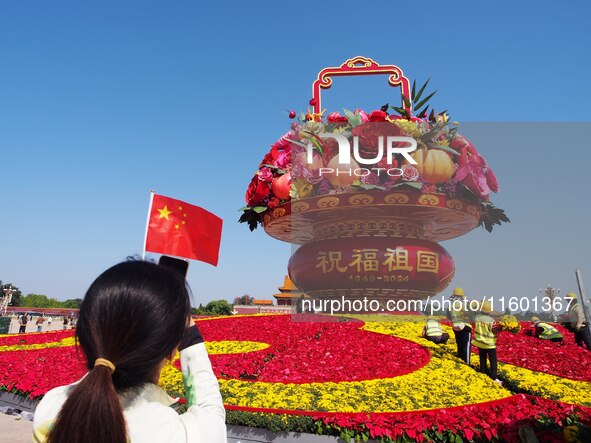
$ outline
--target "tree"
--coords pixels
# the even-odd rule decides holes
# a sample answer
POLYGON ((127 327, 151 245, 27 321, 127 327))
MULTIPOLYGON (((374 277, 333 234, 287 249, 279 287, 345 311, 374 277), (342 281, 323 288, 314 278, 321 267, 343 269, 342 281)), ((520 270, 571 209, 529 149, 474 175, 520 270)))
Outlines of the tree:
POLYGON ((9 304, 12 306, 21 306, 21 300, 22 294, 20 290, 12 284, 10 283, 3 284, 1 280, 0 281, 0 297, 3 297, 5 294, 3 290, 5 289, 9 289, 9 288, 13 290, 11 303, 9 304))
POLYGON ((78 298, 74 299, 70 299, 60 303, 65 308, 70 308, 79 309, 82 302, 82 299, 78 298))
POLYGON ((217 300, 209 302, 204 309, 214 315, 231 315, 233 311, 233 306, 225 300, 217 300))
POLYGON ((58 302, 54 299, 50 300, 46 295, 40 294, 28 294, 21 298, 21 306, 28 307, 41 308, 45 308, 52 307, 52 302, 58 302))
POLYGON ((242 295, 244 296, 236 297, 234 300, 234 305, 251 305, 253 304, 255 299, 247 294, 242 295))

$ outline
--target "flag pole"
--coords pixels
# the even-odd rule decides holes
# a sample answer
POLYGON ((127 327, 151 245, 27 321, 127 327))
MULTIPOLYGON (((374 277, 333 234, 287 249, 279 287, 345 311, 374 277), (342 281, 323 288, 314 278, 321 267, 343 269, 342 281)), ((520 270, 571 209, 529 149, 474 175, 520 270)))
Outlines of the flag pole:
POLYGON ((151 190, 150 192, 149 207, 147 215, 146 226, 145 231, 144 242, 142 252, 142 260, 145 260, 146 246, 147 242, 147 238, 149 226, 150 218, 152 207, 154 195, 154 190, 151 190))

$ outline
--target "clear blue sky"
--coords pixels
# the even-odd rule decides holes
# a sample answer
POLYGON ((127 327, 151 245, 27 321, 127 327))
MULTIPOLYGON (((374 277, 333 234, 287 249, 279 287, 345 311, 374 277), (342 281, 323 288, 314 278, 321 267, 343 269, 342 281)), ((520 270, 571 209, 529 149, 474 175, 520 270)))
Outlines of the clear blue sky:
MULTIPOLYGON (((24 293, 41 293, 60 299, 80 297, 98 273, 129 255, 141 253, 150 189, 204 207, 225 219, 219 267, 193 261, 188 275, 197 303, 245 294, 268 299, 282 281, 291 247, 237 223, 245 189, 269 145, 288 129, 287 109, 305 110, 317 72, 360 54, 382 63, 399 65, 409 78, 421 81, 432 76, 432 87, 439 91, 432 102, 462 122, 486 122, 482 125, 464 125, 501 180, 501 192, 494 201, 506 209, 513 222, 489 236, 483 229, 444 244, 456 260, 456 283, 475 295, 533 295, 549 281, 564 290, 575 290, 573 267, 581 267, 591 289, 589 169, 591 159, 590 124, 498 124, 502 122, 591 122, 589 2, 444 2, 290 2, 38 1, 21 0, 0 2, 0 154, 1 164, 0 279, 17 285, 24 293)), ((324 96, 329 110, 360 107, 373 110, 398 96, 382 79, 338 80, 324 96)))

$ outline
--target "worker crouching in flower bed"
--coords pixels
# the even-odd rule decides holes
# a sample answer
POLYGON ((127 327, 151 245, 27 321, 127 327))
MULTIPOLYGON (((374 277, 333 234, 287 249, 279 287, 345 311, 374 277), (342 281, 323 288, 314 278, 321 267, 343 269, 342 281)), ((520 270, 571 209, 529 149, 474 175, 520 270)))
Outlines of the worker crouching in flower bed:
POLYGON ((434 316, 429 316, 422 332, 422 336, 428 340, 438 344, 445 343, 449 340, 449 334, 444 332, 438 320, 433 317, 434 316))
POLYGON ((562 343, 563 339, 562 335, 555 327, 548 323, 541 321, 538 317, 534 316, 531 319, 534 330, 534 336, 541 339, 548 340, 554 342, 562 343))
POLYGON ((480 313, 474 319, 474 339, 472 344, 478 348, 480 363, 480 371, 489 375, 496 383, 503 384, 497 377, 497 335, 500 331, 500 327, 494 318, 492 317, 493 313, 491 304, 488 300, 482 303, 480 313), (487 357, 490 363, 490 372, 487 368, 487 357))

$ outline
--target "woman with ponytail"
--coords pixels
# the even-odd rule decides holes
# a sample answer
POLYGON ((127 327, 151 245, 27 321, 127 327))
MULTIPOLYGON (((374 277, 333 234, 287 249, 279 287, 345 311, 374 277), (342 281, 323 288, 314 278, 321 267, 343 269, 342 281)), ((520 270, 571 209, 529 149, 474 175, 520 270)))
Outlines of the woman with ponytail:
POLYGON ((185 280, 176 271, 145 261, 128 261, 114 266, 103 273, 90 286, 81 305, 76 332, 77 340, 87 359, 88 373, 76 383, 56 388, 47 393, 35 411, 33 442, 42 443, 95 443, 226 442, 225 414, 217 380, 214 376, 201 334, 190 319, 190 299, 185 280), (180 353, 188 410, 181 416, 168 406, 175 402, 157 384, 164 364, 173 358, 178 349, 180 353))

